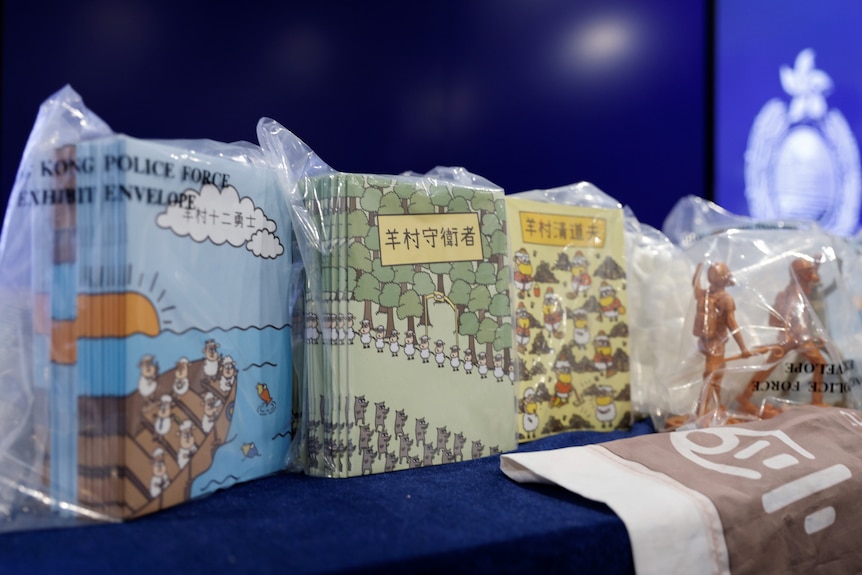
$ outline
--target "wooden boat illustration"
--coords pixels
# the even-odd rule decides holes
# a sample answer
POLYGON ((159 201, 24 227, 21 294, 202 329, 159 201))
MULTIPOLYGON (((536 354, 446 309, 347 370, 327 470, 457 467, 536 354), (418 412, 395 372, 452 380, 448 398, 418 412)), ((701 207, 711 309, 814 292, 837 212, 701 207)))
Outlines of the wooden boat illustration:
POLYGON ((156 389, 147 399, 136 390, 124 397, 79 397, 78 486, 78 503, 92 512, 116 519, 126 519, 145 515, 191 499, 193 481, 212 466, 215 453, 228 439, 237 388, 236 379, 226 392, 219 384, 224 368, 220 361, 215 376, 209 376, 204 373, 205 358, 187 363, 188 388, 183 394, 175 391, 176 367, 162 373, 155 379, 156 389))
MULTIPOLYGON (((122 396, 83 391, 118 389, 117 382, 129 377, 128 366, 109 358, 117 353, 115 343, 133 334, 158 337, 156 328, 119 331, 110 322, 90 320, 92 316, 114 317, 103 308, 116 304, 130 326, 151 325, 137 318, 151 306, 135 304, 143 298, 89 296, 78 296, 78 317, 70 321, 51 320, 47 296, 38 298, 34 320, 34 332, 46 342, 50 356, 39 357, 34 366, 46 374, 44 384, 34 389, 33 414, 34 418, 33 453, 39 463, 33 466, 34 482, 42 488, 56 510, 71 508, 73 512, 99 520, 121 520, 142 516, 177 504, 232 483, 278 469, 282 458, 268 449, 273 467, 259 466, 251 472, 246 464, 240 477, 229 472, 197 487, 194 481, 213 468, 216 450, 230 442, 237 433, 244 432, 244 442, 230 447, 239 462, 261 456, 255 443, 247 440, 261 430, 254 425, 239 430, 231 428, 240 375, 233 360, 218 353, 218 342, 207 340, 203 356, 191 361, 182 359, 165 372, 154 367, 146 395, 138 388, 122 396), (177 380, 187 380, 187 385, 177 387, 177 380), (88 362, 91 368, 81 368, 81 362, 88 362)), ((261 402, 256 411, 263 418, 275 412, 276 404, 266 383, 258 382, 255 387, 261 402)), ((276 453, 285 449, 294 430, 290 427, 273 435, 276 453)))

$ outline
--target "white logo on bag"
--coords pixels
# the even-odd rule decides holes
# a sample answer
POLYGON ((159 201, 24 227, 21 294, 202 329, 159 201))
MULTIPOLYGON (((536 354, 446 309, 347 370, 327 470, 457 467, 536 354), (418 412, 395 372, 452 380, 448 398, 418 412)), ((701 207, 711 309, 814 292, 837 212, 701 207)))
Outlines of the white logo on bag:
MULTIPOLYGON (((756 468, 763 466, 768 470, 777 471, 784 470, 800 463, 800 459, 815 460, 815 456, 803 448, 782 431, 757 431, 744 428, 723 427, 671 433, 670 438, 672 446, 685 458, 703 468, 720 473, 758 481, 764 479, 764 473, 756 468), (781 452, 761 459, 754 457, 775 446, 779 447, 781 452), (734 463, 726 463, 729 455, 734 463)), ((835 464, 791 480, 762 494, 761 499, 764 511, 769 514, 777 512, 803 499, 833 487, 851 478, 851 471, 844 464, 835 464)), ((826 506, 807 515, 804 520, 805 533, 810 534, 823 530, 835 522, 836 512, 833 506, 826 506)))
POLYGON ((843 411, 839 412, 841 416, 848 420, 851 426, 856 427, 862 427, 862 420, 860 420, 857 414, 841 410, 843 411))
POLYGON ((824 96, 832 87, 832 80, 826 73, 815 68, 813 50, 807 49, 798 54, 793 69, 783 65, 780 70, 781 87, 791 98, 789 106, 777 97, 766 103, 753 122, 745 154, 745 191, 751 216, 761 219, 776 219, 791 218, 817 221, 827 230, 848 236, 856 230, 862 192, 859 153, 855 138, 844 116, 836 109, 829 110, 824 96))

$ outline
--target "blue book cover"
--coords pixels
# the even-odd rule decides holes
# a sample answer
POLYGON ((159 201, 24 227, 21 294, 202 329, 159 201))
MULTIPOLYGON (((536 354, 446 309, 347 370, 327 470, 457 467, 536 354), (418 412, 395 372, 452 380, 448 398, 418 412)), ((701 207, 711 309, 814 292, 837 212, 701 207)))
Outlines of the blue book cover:
POLYGON ((231 485, 283 469, 290 454, 293 401, 290 320, 291 233, 287 207, 270 172, 251 147, 205 142, 154 142, 119 135, 84 142, 32 160, 31 177, 13 201, 30 212, 33 238, 34 340, 33 352, 34 380, 48 427, 44 479, 56 508, 119 519, 143 515, 231 485))

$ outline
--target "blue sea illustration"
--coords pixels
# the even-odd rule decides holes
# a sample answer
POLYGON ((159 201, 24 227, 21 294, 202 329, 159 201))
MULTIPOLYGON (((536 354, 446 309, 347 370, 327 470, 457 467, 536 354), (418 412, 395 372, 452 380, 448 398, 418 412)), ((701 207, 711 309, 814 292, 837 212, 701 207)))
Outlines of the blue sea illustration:
POLYGON ((137 383, 140 375, 138 364, 143 355, 152 355, 160 366, 159 374, 171 370, 180 358, 196 361, 202 359, 205 341, 213 339, 218 343, 220 353, 233 359, 237 368, 236 396, 233 406, 227 406, 224 417, 229 417, 231 423, 228 435, 215 453, 211 467, 193 481, 191 497, 217 490, 254 477, 275 472, 283 468, 291 442, 292 372, 290 349, 290 327, 281 328, 214 330, 208 331, 192 330, 179 334, 164 332, 156 337, 134 335, 124 339, 108 338, 78 341, 79 352, 82 357, 116 358, 115 366, 82 363, 78 365, 78 395, 100 396, 137 394, 137 383), (256 456, 250 457, 243 453, 242 445, 251 443, 256 446, 256 456), (265 384, 268 404, 262 400, 260 384, 265 384), (106 371, 116 373, 116 377, 107 377, 114 385, 106 386, 106 371), (261 410, 261 404, 273 406, 268 410, 261 410))

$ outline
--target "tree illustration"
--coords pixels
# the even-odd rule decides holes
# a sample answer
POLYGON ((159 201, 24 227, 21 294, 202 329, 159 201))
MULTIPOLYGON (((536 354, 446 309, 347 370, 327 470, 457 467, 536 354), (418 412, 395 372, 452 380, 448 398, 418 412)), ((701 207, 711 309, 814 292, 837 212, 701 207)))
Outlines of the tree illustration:
POLYGON ((452 263, 448 262, 441 263, 433 263, 428 266, 429 271, 433 274, 435 274, 436 280, 436 290, 442 293, 445 293, 445 285, 444 278, 449 275, 452 268, 452 263))
MULTIPOLYGON (((359 200, 359 206, 363 212, 367 214, 367 220, 369 229, 373 230, 375 238, 377 236, 377 225, 376 216, 380 208, 380 203, 383 193, 382 188, 368 187, 364 187, 362 194, 359 200)), ((370 237, 366 234, 366 240, 370 237)))
POLYGON ((372 269, 372 264, 373 260, 371 255, 371 251, 363 242, 354 241, 349 246, 347 250, 347 256, 351 266, 358 274, 370 272, 372 269))
POLYGON ((474 211, 477 211, 494 214, 495 219, 500 220, 499 214, 496 213, 497 205, 494 195, 484 190, 477 191, 471 190, 467 190, 470 192, 469 197, 474 211))
POLYGON ((475 351, 475 338, 479 331, 480 323, 477 315, 472 312, 464 312, 459 317, 458 332, 462 335, 468 337, 468 345, 465 347, 475 351))
MULTIPOLYGON (((435 286, 430 274, 420 267, 420 271, 418 271, 414 274, 413 285, 413 289, 420 297, 421 308, 419 316, 419 325, 428 326, 429 325, 427 314, 428 310, 427 303, 427 297, 435 292, 435 286)), ((416 329, 412 327, 410 328, 415 330, 416 329)))
POLYGON ((447 212, 454 213, 465 213, 471 211, 469 205, 467 201, 464 197, 453 197, 447 205, 447 212))
POLYGON ((415 331, 416 324, 430 326, 429 310, 441 305, 455 307, 458 334, 469 338, 468 347, 485 344, 488 357, 504 350, 508 364, 512 335, 510 302, 508 295, 510 269, 505 265, 507 248, 504 201, 490 191, 458 186, 448 182, 426 184, 420 179, 348 175, 321 183, 320 217, 324 227, 337 238, 324 238, 325 248, 320 260, 328 297, 342 300, 350 295, 364 306, 363 319, 373 320, 373 305, 378 305, 376 313, 385 315, 387 335, 395 328, 396 320, 407 324, 405 329, 415 331), (392 249, 391 241, 406 249, 405 242, 418 239, 420 248, 438 241, 447 241, 464 248, 469 242, 482 247, 482 259, 474 261, 421 262, 385 266, 381 265, 381 250, 392 249), (440 219, 440 228, 412 228, 380 230, 378 215, 441 214, 447 213, 479 213, 478 225, 457 227, 440 219), (432 234, 416 236, 419 231, 432 234))
POLYGON ((437 213, 444 213, 452 198, 448 190, 445 186, 431 186, 429 189, 429 193, 431 204, 437 208, 437 213))
POLYGON ((370 227, 368 232, 363 240, 364 245, 368 248, 371 253, 371 259, 373 260, 379 257, 380 244, 377 225, 370 227))
POLYGON ((415 331, 415 318, 421 317, 424 307, 423 300, 414 289, 409 289, 402 293, 398 304, 397 313, 398 318, 402 320, 407 320, 407 330, 415 331))
POLYGON ((435 208, 427 194, 422 191, 416 191, 409 199, 408 213, 413 214, 423 214, 434 213, 435 208))
POLYGON ((480 320, 479 327, 476 337, 477 343, 486 345, 486 353, 489 358, 494 356, 493 352, 497 334, 497 324, 495 320, 489 317, 480 320))
POLYGON ((380 201, 380 206, 378 212, 381 215, 396 215, 404 213, 401 198, 394 194, 385 194, 380 201))
POLYGON ((382 288, 379 300, 380 306, 378 313, 382 313, 386 315, 386 333, 389 334, 395 328, 393 311, 399 304, 401 296, 401 291, 398 283, 385 283, 382 288))
POLYGON ((487 286, 483 285, 475 285, 470 292, 470 298, 467 304, 467 309, 477 313, 482 320, 491 302, 491 293, 487 286))
POLYGON ((373 321, 372 312, 372 305, 375 303, 380 304, 380 281, 371 273, 361 275, 354 285, 353 296, 355 300, 364 302, 364 306, 363 319, 373 321))
MULTIPOLYGON (((360 240, 366 236, 371 226, 369 224, 368 219, 365 213, 359 210, 355 210, 348 213, 346 217, 347 233, 347 238, 354 240, 360 240)), ((351 198, 350 201, 355 202, 355 198, 351 198)))
POLYGON ((503 317, 511 313, 509 294, 503 293, 497 293, 492 296, 488 311, 494 316, 503 317))
POLYGON ((430 294, 436 289, 431 276, 428 272, 420 270, 415 272, 412 283, 413 285, 413 289, 421 296, 425 296, 430 294))
POLYGON ((507 292, 511 283, 510 274, 511 271, 509 267, 503 267, 498 270, 497 276, 497 280, 495 286, 496 291, 500 293, 507 292))
POLYGON ((347 199, 347 215, 344 219, 347 227, 347 238, 349 242, 344 259, 338 263, 341 267, 348 266, 350 270, 346 276, 346 289, 353 294, 355 300, 364 302, 363 319, 372 321, 372 304, 379 303, 381 281, 386 279, 388 272, 375 268, 374 263, 379 261, 379 253, 380 247, 376 217, 384 190, 392 185, 388 179, 371 176, 342 176, 340 186, 347 199))
POLYGON ((453 282, 460 279, 470 284, 476 283, 476 274, 473 262, 469 261, 464 262, 453 262, 451 265, 450 277, 453 282))

